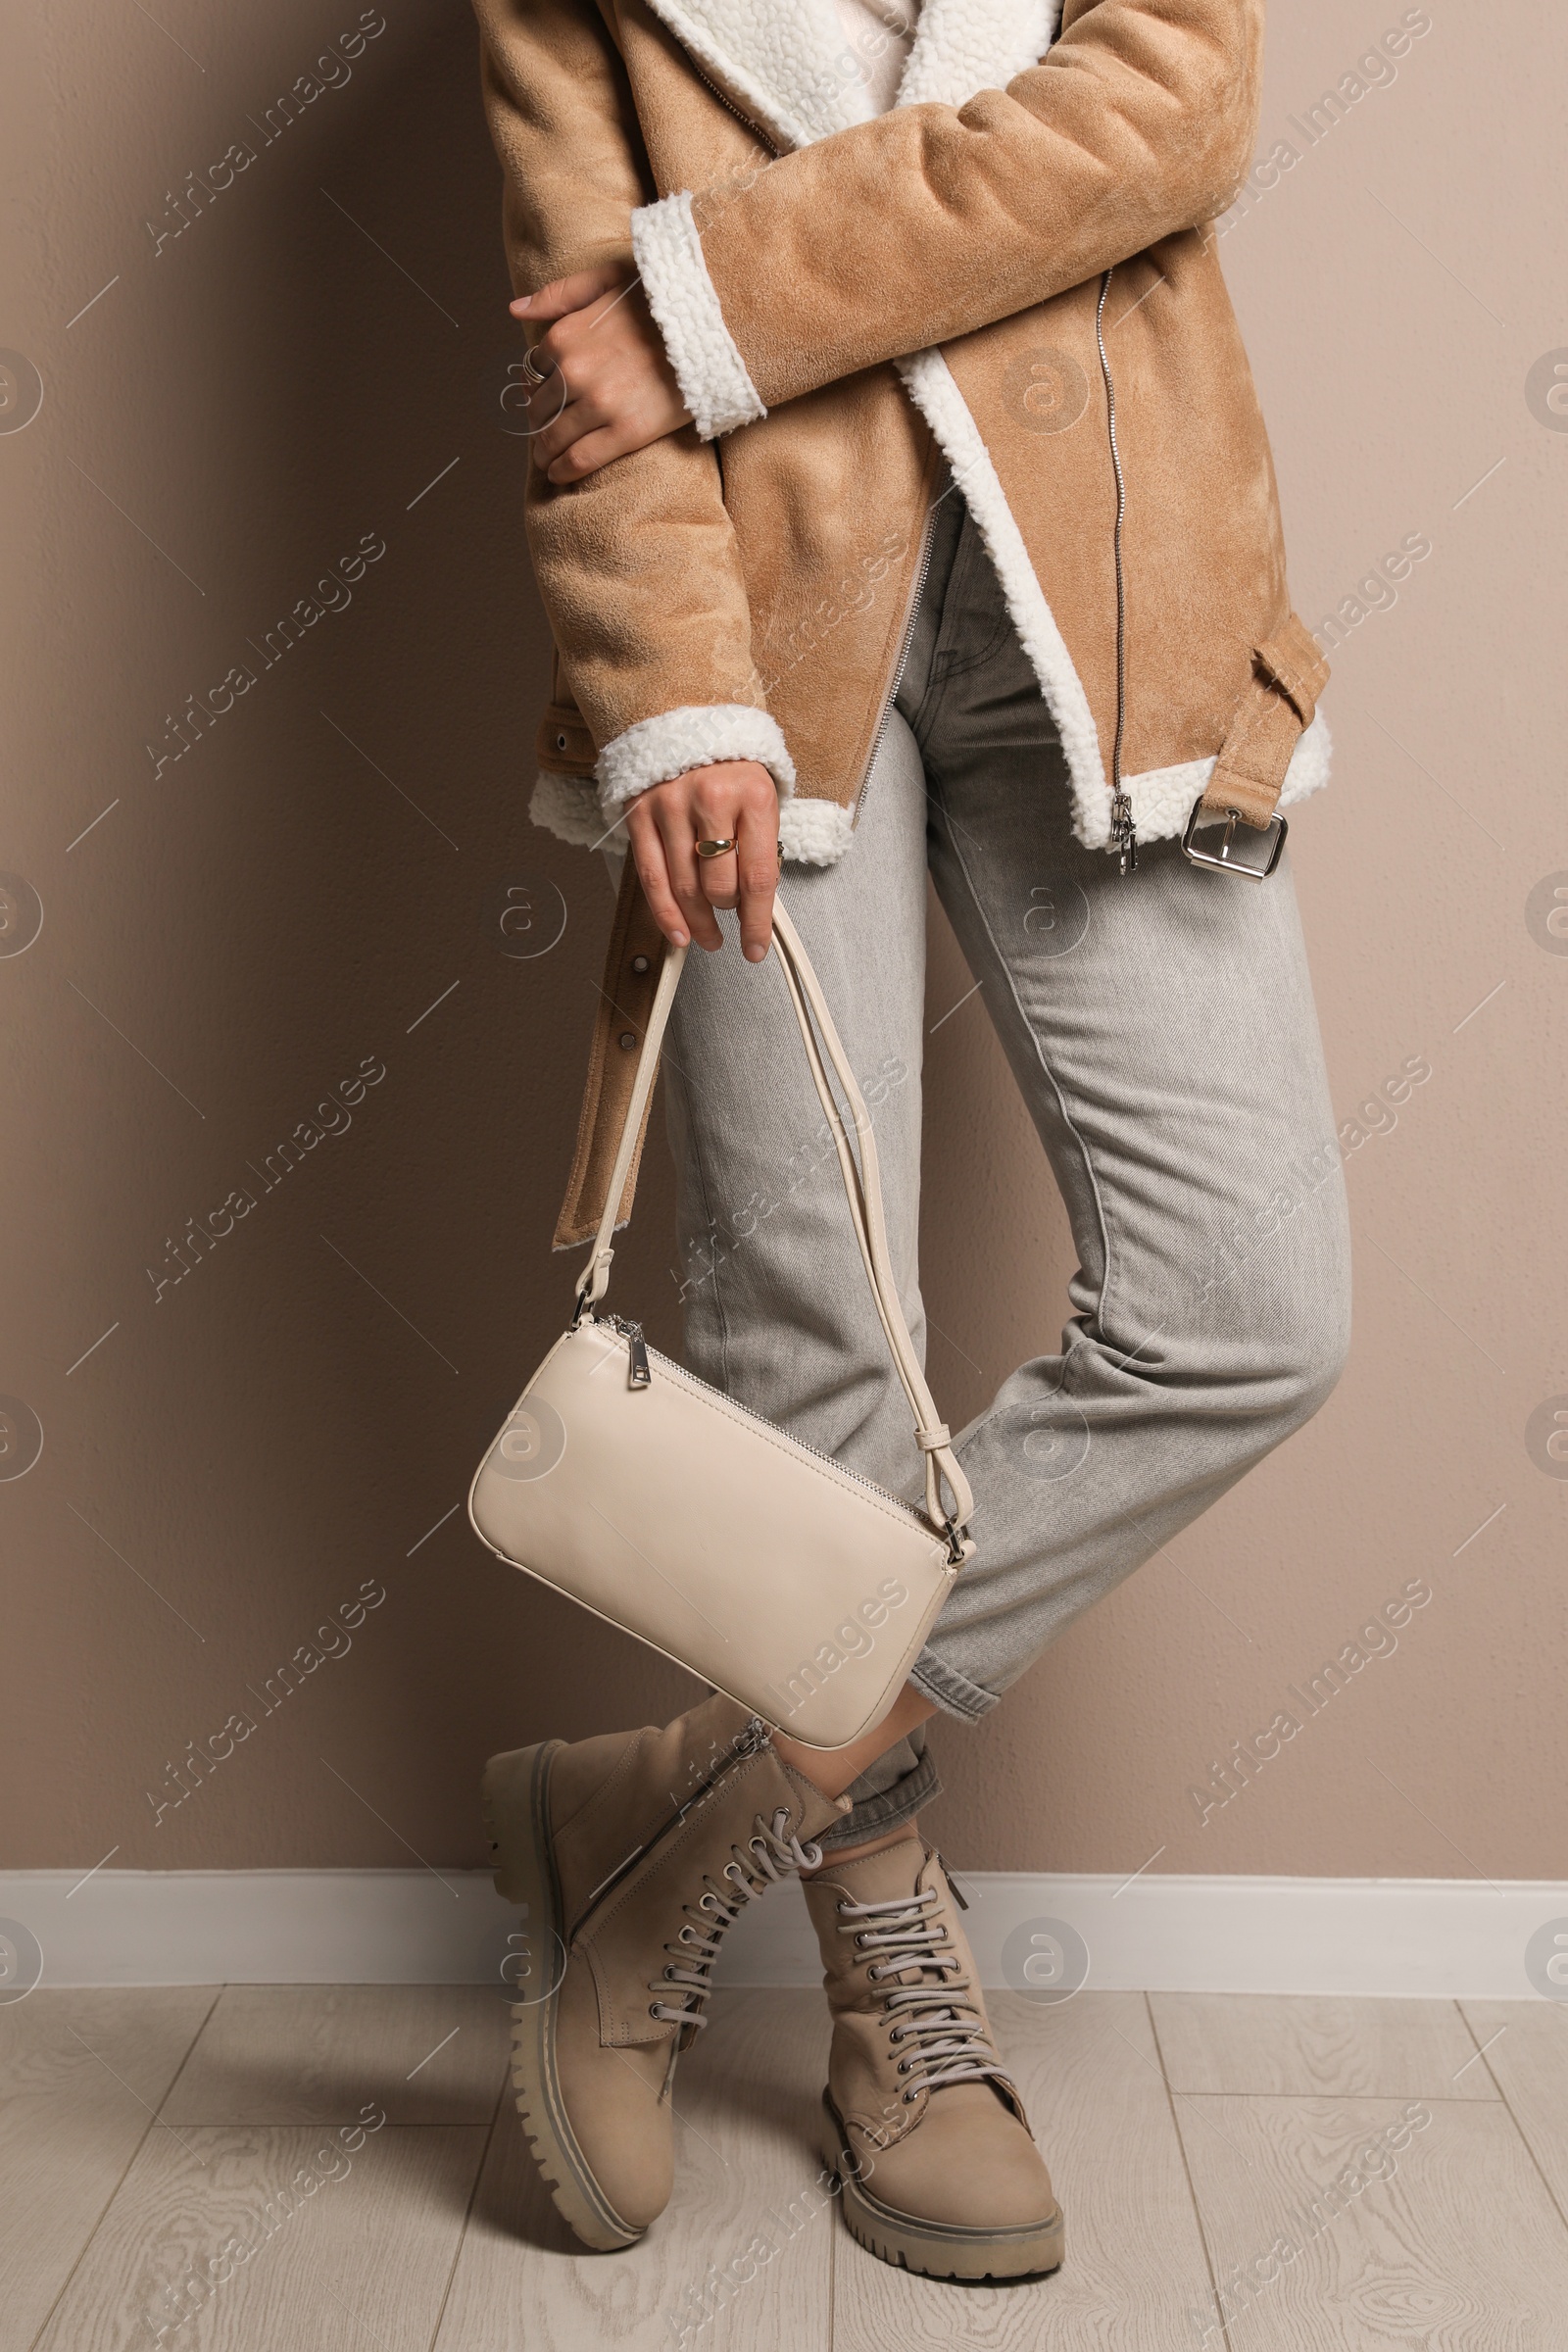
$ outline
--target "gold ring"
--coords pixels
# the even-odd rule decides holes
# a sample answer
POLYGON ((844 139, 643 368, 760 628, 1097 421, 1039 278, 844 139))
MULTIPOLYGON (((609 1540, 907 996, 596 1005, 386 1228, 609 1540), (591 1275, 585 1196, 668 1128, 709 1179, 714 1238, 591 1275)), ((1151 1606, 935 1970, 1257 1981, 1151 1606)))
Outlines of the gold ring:
POLYGON ((541 370, 535 362, 532 351, 526 349, 519 365, 525 381, 533 388, 537 388, 546 382, 553 370, 541 370))
POLYGON ((735 851, 737 845, 735 837, 698 839, 695 846, 697 856, 702 858, 713 858, 727 855, 735 851))

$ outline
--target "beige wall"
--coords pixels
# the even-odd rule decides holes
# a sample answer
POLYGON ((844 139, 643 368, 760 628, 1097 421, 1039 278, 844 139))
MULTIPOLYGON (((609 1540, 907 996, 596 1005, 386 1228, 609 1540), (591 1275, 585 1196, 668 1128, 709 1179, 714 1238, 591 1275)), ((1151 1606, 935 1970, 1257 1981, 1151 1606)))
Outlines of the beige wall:
MULTIPOLYGON (((567 1268, 547 1256, 610 901, 601 870, 530 830, 523 809, 545 641, 516 518, 526 449, 500 430, 496 373, 509 352, 497 190, 463 11, 396 0, 344 81, 264 145, 265 109, 356 19, 356 6, 109 11, 67 0, 12 28, 7 344, 41 371, 43 409, 0 445, 12 562, 2 867, 38 894, 42 932, 0 965, 7 1087, 0 1386, 39 1418, 42 1458, 0 1491, 5 1585, 5 1861, 184 1867, 480 1861, 473 1781, 490 1747, 668 1712, 691 1687, 488 1557, 453 1512, 474 1459, 564 1311, 567 1268), (270 668, 248 649, 366 536, 385 550, 270 668), (294 1695, 264 1715, 266 1678, 367 1583, 385 1596, 294 1695), (294 1171, 263 1190, 266 1155, 366 1061, 384 1072, 294 1171), (147 1791, 238 1711, 256 1732, 157 1826, 147 1791), (497 896, 521 883, 562 937, 533 960, 498 952, 497 896), (168 1245, 240 1187, 257 1206, 177 1285, 168 1245), (258 682, 180 758, 169 717, 245 662, 258 682), (177 237, 173 193, 240 139, 256 158, 177 237)), ((1562 1320, 1561 936, 1542 909, 1568 853, 1561 785, 1564 427, 1529 374, 1567 336, 1546 6, 1474 19, 1433 0, 1428 32, 1313 145, 1293 125, 1401 10, 1275 0, 1261 142, 1300 152, 1230 225, 1223 248, 1277 443, 1298 605, 1315 622, 1409 533, 1432 548, 1335 656, 1336 782, 1295 828, 1336 1102, 1346 1120, 1413 1055, 1431 1071, 1348 1160, 1359 1277, 1353 1365, 1321 1418, 1063 1642, 978 1734, 942 1729, 944 1848, 989 1867, 1430 1875, 1556 1875, 1564 1870, 1563 1476, 1533 1414, 1568 1389, 1562 1320), (1201 1826, 1186 1790, 1413 1578, 1432 1598, 1246 1791, 1201 1826)), ((1058 1327, 1068 1263, 1064 1226, 977 1001, 934 1038, 926 1258, 936 1390, 955 1420, 1058 1327)), ((674 1321, 667 1172, 657 1166, 618 1277, 667 1345, 674 1321)), ((968 985, 945 934, 933 953, 932 1018, 968 985)))

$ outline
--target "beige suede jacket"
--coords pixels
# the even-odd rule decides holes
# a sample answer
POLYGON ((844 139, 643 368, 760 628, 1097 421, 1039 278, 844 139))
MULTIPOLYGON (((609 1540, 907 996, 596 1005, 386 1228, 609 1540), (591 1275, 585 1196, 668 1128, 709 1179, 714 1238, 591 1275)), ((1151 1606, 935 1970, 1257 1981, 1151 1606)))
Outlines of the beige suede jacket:
POLYGON ((1258 105, 1263 0, 925 0, 894 109, 874 117, 832 0, 477 0, 486 114, 503 167, 506 248, 516 292, 613 257, 635 262, 694 423, 572 486, 529 472, 527 535, 558 656, 532 814, 568 841, 597 841, 631 796, 705 761, 752 758, 775 776, 785 856, 825 864, 843 854, 894 692, 923 562, 930 490, 945 457, 979 528, 1067 757, 1076 835, 1090 849, 1179 834, 1200 796, 1260 823, 1326 781, 1330 743, 1315 706, 1327 669, 1290 604, 1272 458, 1211 232, 1250 162, 1258 105))

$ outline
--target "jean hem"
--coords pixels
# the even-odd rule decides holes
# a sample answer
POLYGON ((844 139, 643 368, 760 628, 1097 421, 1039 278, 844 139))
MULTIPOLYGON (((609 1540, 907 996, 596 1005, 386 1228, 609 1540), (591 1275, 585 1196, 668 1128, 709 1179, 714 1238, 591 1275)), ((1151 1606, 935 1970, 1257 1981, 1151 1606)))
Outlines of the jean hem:
POLYGON ((909 1678, 942 1711, 966 1722, 976 1722, 1000 1703, 1000 1695, 975 1684, 927 1648, 922 1652, 911 1670, 909 1678))
POLYGON ((908 1821, 942 1792, 942 1784, 933 1758, 927 1753, 912 1772, 906 1773, 887 1791, 859 1800, 831 1830, 821 1833, 813 1841, 824 1853, 866 1842, 908 1821))

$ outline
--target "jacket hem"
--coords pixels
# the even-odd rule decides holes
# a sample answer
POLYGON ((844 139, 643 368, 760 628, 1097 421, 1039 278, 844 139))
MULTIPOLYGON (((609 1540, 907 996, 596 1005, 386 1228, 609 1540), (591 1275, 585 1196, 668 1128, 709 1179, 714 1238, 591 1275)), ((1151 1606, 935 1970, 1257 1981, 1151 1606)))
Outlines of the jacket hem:
MULTIPOLYGON (((1183 831, 1194 805, 1206 788, 1218 756, 1146 771, 1123 781, 1132 806, 1135 830, 1140 841, 1176 837, 1183 831)), ((1282 810, 1298 804, 1329 782, 1333 742, 1325 719, 1319 712, 1299 737, 1292 753, 1277 804, 1282 810)), ((1083 841, 1090 848, 1110 846, 1108 826, 1097 839, 1083 841)))
POLYGON ((693 217, 691 192, 683 191, 633 212, 631 222, 633 251, 647 297, 682 396, 704 442, 763 417, 767 413, 725 322, 693 217))

